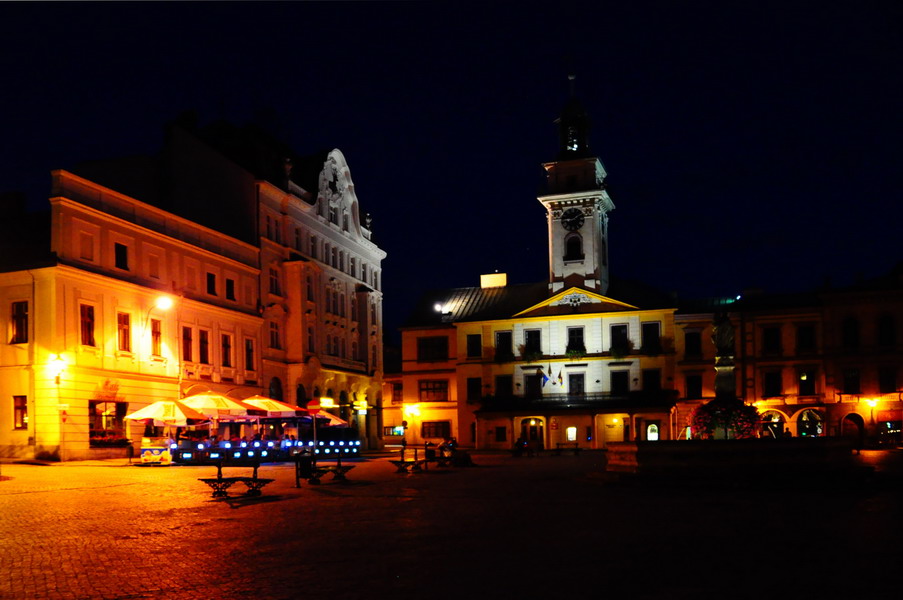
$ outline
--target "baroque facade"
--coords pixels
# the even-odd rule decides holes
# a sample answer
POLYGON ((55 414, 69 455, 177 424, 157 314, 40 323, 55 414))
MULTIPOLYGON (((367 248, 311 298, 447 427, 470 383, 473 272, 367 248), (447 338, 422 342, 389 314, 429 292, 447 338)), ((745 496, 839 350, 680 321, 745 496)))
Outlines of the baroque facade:
POLYGON ((348 166, 340 150, 300 158, 260 137, 233 128, 205 131, 174 125, 161 154, 136 163, 134 159, 84 165, 80 172, 54 171, 49 223, 50 245, 33 258, 6 254, 0 278, 1 326, 8 336, 0 350, 0 453, 5 456, 74 459, 100 456, 106 443, 130 434, 122 417, 156 400, 175 399, 207 389, 240 398, 258 393, 301 404, 313 398, 333 399, 333 411, 352 423, 371 446, 378 444, 377 411, 366 411, 382 402, 382 250, 372 242, 369 224, 360 212, 348 166))

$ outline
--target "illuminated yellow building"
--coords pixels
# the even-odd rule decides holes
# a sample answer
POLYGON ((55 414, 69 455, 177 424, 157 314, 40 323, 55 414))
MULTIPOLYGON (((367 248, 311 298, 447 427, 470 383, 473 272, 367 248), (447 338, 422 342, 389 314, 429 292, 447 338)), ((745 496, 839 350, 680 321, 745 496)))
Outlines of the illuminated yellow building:
POLYGON ((402 332, 402 403, 385 410, 386 432, 404 433, 407 443, 439 442, 446 437, 456 437, 461 444, 483 448, 509 448, 520 438, 542 447, 577 444, 581 447, 600 448, 609 442, 631 439, 669 439, 672 435, 672 409, 675 401, 674 300, 630 282, 611 278, 608 263, 608 219, 614 205, 605 187, 606 170, 588 148, 589 119, 573 97, 559 118, 560 150, 557 161, 544 164, 548 192, 539 198, 548 213, 549 281, 526 285, 509 285, 504 274, 483 275, 480 287, 445 290, 426 295, 402 332))
POLYGON ((361 214, 348 166, 339 150, 303 158, 221 125, 203 131, 178 123, 170 129, 165 150, 155 157, 94 163, 79 167, 79 173, 54 171, 50 219, 32 233, 37 238, 49 230, 51 238, 38 257, 5 255, 0 276, 0 326, 9 338, 0 345, 0 456, 76 459, 125 454, 123 438, 139 442, 142 432, 122 421, 125 415, 152 402, 210 390, 241 398, 258 393, 301 404, 312 398, 333 397, 334 411, 357 427, 369 447, 379 445, 378 406, 382 399, 382 251, 370 239, 369 223, 361 214), (228 155, 217 148, 253 148, 254 156, 228 155), (259 165, 258 173, 241 165, 259 165))

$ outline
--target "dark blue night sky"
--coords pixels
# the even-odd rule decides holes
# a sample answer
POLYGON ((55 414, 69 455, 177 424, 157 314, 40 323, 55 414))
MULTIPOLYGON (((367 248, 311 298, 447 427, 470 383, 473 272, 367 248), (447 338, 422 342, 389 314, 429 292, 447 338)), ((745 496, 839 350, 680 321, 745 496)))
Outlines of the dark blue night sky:
POLYGON ((542 178, 541 163, 555 159, 557 139, 553 123, 568 96, 567 73, 576 72, 577 93, 593 119, 592 146, 609 171, 609 191, 616 207, 609 223, 612 273, 689 296, 733 294, 750 287, 791 291, 821 285, 829 275, 836 286, 889 270, 902 256, 899 240, 903 180, 896 165, 903 132, 903 11, 899 2, 885 2, 349 3, 202 3, 0 4, 0 107, 4 119, 0 190, 23 190, 34 207, 46 204, 50 169, 72 167, 81 160, 154 152, 162 142, 163 125, 187 109, 198 111, 201 121, 262 122, 302 154, 339 147, 348 159, 362 209, 372 214, 375 239, 390 254, 383 267, 388 326, 397 326, 423 288, 478 285, 480 272, 506 271, 513 282, 539 281, 547 276, 546 217, 536 198, 542 178))

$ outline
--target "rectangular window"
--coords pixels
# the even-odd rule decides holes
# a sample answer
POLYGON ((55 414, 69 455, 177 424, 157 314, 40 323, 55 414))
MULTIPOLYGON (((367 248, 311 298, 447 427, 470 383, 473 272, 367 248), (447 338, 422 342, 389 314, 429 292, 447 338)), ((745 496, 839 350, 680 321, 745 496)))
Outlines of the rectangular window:
POLYGON ((85 232, 80 232, 80 258, 89 261, 94 261, 94 239, 92 235, 85 232))
POLYGON ((610 330, 611 334, 611 345, 610 350, 612 355, 621 356, 625 356, 629 354, 631 349, 628 334, 628 326, 625 324, 619 324, 615 325, 612 325, 610 330))
POLYGON ((207 294, 215 296, 217 295, 217 291, 216 276, 214 273, 206 272, 206 284, 207 294))
POLYGON ((422 423, 422 438, 436 438, 445 439, 451 437, 451 426, 450 421, 426 421, 422 423))
POLYGON ((232 336, 229 334, 221 334, 221 363, 223 367, 233 367, 232 352, 232 336))
POLYGON ((878 368, 878 377, 879 393, 892 393, 897 391, 897 372, 895 367, 891 366, 882 366, 878 368))
POLYGON ((468 334, 466 339, 467 349, 467 358, 482 358, 482 338, 481 334, 468 334))
POLYGON ((160 258, 156 255, 150 255, 148 258, 148 274, 150 278, 160 279, 160 258))
POLYGON ((661 340, 661 325, 657 322, 647 322, 641 324, 641 353, 648 355, 658 355, 662 353, 661 340))
POLYGON ((421 380, 418 382, 419 392, 419 402, 444 402, 449 400, 448 389, 448 380, 421 380))
POLYGON ((810 354, 816 352, 816 329, 814 324, 798 324, 796 330, 796 350, 797 354, 810 354))
POLYGON ((235 291, 235 281, 229 278, 225 278, 225 295, 226 299, 234 301, 236 300, 235 291))
POLYGON ((513 337, 511 331, 499 331, 495 333, 496 355, 496 360, 509 360, 513 359, 513 337))
POLYGON ((495 375, 495 391, 496 397, 503 398, 509 398, 513 396, 513 375, 495 375))
POLYGON ((295 228, 294 233, 294 248, 301 253, 302 249, 302 237, 300 228, 295 228))
POLYGON ((201 329, 199 332, 199 349, 198 362, 202 364, 210 364, 209 339, 209 331, 201 329))
POLYGON ((686 331, 684 337, 685 347, 684 345, 685 358, 690 359, 697 359, 702 357, 702 350, 701 333, 698 331, 686 331))
POLYGON ((250 338, 245 338, 245 350, 244 367, 246 371, 256 371, 254 340, 250 338))
POLYGON ((494 439, 495 437, 495 442, 507 442, 507 427, 503 426, 496 426, 494 430, 495 432, 494 439))
POLYGON ((114 253, 115 267, 122 270, 129 270, 128 249, 126 245, 118 243, 114 243, 114 253))
POLYGON ((96 347, 95 336, 95 323, 94 306, 84 304, 80 306, 80 336, 82 345, 96 347))
POLYGON ((182 326, 182 361, 193 362, 193 331, 191 327, 182 326))
POLYGON ((399 405, 403 404, 403 384, 398 382, 392 382, 391 401, 391 405, 399 405))
POLYGON ((481 401, 482 397, 482 378, 478 377, 469 377, 466 382, 467 388, 467 402, 473 404, 481 401))
POLYGON ((529 374, 524 376, 524 386, 525 390, 524 394, 527 399, 539 399, 542 395, 542 375, 538 374, 529 374))
POLYGON ((703 378, 701 374, 695 373, 685 375, 685 397, 688 399, 698 399, 703 397, 703 378))
POLYGON ((158 319, 151 319, 151 354, 158 357, 162 355, 162 321, 158 319))
POLYGON ((17 395, 13 397, 13 425, 14 429, 27 429, 28 425, 28 417, 27 396, 17 395))
POLYGON ((642 372, 642 376, 643 390, 649 392, 661 391, 661 369, 644 369, 642 372))
POLYGON ((802 368, 797 372, 798 386, 798 395, 803 396, 812 396, 816 394, 816 387, 815 383, 816 377, 816 371, 812 368, 802 368))
POLYGON ((316 353, 316 339, 314 330, 312 327, 308 329, 308 352, 312 353, 316 353))
POLYGON ((130 316, 128 313, 117 313, 118 348, 118 350, 125 352, 131 352, 131 347, 130 316))
POLYGON ((310 236, 310 254, 311 258, 317 259, 318 253, 318 242, 316 236, 310 236))
POLYGON ((860 382, 860 374, 859 369, 851 368, 853 369, 847 369, 843 371, 843 393, 848 394, 857 394, 861 393, 860 382))
POLYGON ((530 330, 525 330, 524 335, 524 350, 527 355, 542 355, 541 342, 541 330, 537 329, 532 329, 530 330))
POLYGON ((269 338, 270 348, 277 349, 281 349, 281 338, 280 333, 279 324, 275 322, 269 322, 269 338))
POLYGON ((417 343, 417 359, 419 362, 442 361, 448 359, 448 338, 444 336, 432 336, 418 338, 417 343))
POLYGON ((584 328, 582 327, 567 327, 567 345, 566 352, 578 352, 585 353, 584 336, 584 328))
POLYGON ((10 343, 15 344, 24 343, 28 343, 28 301, 18 301, 11 304, 11 330, 10 343))
POLYGON ((763 397, 773 397, 780 396, 783 390, 782 385, 782 376, 780 371, 768 371, 763 374, 763 397))
POLYGON ((279 271, 275 268, 269 268, 269 290, 271 294, 277 295, 281 295, 281 292, 279 278, 279 271))
POLYGON ((777 356, 782 354, 781 335, 781 330, 779 326, 768 326, 762 328, 762 354, 765 355, 777 356))
POLYGON ((612 395, 627 395, 629 392, 629 372, 625 370, 621 370, 617 371, 611 371, 610 378, 611 383, 610 387, 612 395))
POLYGON ((568 383, 567 394, 570 396, 582 396, 585 392, 585 375, 581 373, 577 374, 568 374, 568 383))

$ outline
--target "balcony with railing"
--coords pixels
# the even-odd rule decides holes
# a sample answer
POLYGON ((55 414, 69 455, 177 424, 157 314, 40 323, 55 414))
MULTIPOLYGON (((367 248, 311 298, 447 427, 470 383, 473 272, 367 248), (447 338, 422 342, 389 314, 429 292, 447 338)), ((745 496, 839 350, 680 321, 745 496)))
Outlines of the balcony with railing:
POLYGON ((606 411, 638 409, 642 407, 669 407, 677 401, 678 393, 674 390, 650 390, 621 393, 588 393, 498 396, 485 396, 480 400, 481 410, 488 411, 574 409, 606 411))

